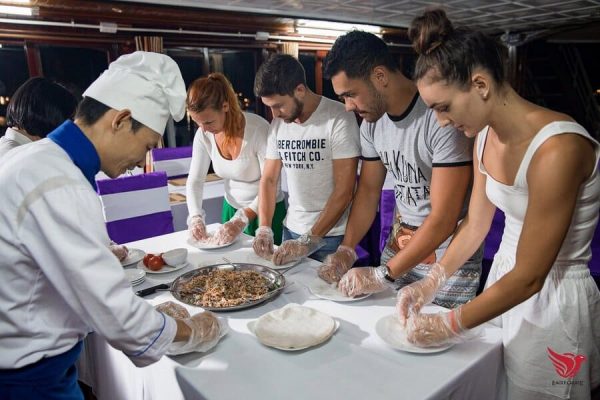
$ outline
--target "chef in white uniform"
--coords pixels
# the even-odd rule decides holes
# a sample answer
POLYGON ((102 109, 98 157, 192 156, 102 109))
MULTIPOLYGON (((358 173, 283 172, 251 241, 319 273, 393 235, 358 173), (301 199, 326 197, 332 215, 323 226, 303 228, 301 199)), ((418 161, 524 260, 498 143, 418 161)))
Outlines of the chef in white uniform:
POLYGON ((12 151, 6 155, 0 168, 0 272, 0 399, 82 399, 74 366, 86 335, 93 331, 128 356, 136 366, 145 366, 158 360, 166 353, 178 354, 193 351, 206 351, 215 345, 227 327, 209 312, 200 313, 186 320, 176 320, 156 311, 145 301, 135 296, 120 264, 108 248, 109 240, 93 178, 99 170, 114 178, 129 168, 143 165, 146 152, 158 143, 170 116, 179 121, 184 115, 186 93, 184 83, 176 63, 167 56, 155 53, 136 52, 119 58, 87 89, 74 121, 66 121, 44 139, 12 151))

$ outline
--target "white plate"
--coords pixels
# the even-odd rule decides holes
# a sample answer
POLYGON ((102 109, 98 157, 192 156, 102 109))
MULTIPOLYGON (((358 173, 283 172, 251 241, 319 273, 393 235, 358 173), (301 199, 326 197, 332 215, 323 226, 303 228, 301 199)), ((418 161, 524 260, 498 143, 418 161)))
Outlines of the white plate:
POLYGON ((121 261, 121 265, 124 267, 130 265, 138 263, 139 261, 143 259, 146 253, 142 250, 133 248, 129 248, 128 251, 128 255, 125 259, 121 261))
POLYGON ((405 330, 398 320, 395 314, 392 314, 379 319, 376 324, 375 330, 379 337, 387 344, 393 348, 399 350, 412 353, 434 353, 441 352, 455 345, 452 343, 437 347, 427 347, 429 348, 418 347, 409 342, 406 338, 405 330))
POLYGON ((187 243, 192 246, 199 249, 204 250, 212 250, 219 249, 230 246, 236 242, 239 238, 239 235, 235 240, 229 243, 225 244, 217 245, 199 242, 194 240, 190 238, 188 238, 187 243))
POLYGON ((131 284, 136 283, 139 281, 143 281, 145 278, 146 273, 144 270, 138 269, 125 269, 124 271, 127 279, 128 279, 131 284))
POLYGON ((302 258, 294 261, 279 265, 276 265, 271 261, 261 258, 261 260, 265 266, 269 267, 269 268, 277 270, 280 269, 285 269, 290 268, 296 265, 302 261, 302 258))
POLYGON ((330 284, 326 282, 317 276, 315 270, 315 276, 312 277, 312 280, 308 283, 308 287, 311 293, 317 297, 323 299, 329 300, 337 302, 349 302, 361 300, 370 296, 372 294, 364 294, 353 297, 348 297, 342 294, 337 288, 337 284, 330 284))
POLYGON ((190 265, 191 264, 187 261, 183 263, 176 266, 171 266, 167 265, 163 266, 161 270, 155 271, 149 269, 143 264, 143 260, 137 264, 137 268, 146 272, 146 273, 153 274, 163 274, 173 272, 181 269, 186 267, 190 265))
POLYGON ((296 260, 282 265, 277 265, 273 264, 270 260, 267 260, 257 255, 252 248, 244 248, 238 250, 230 255, 227 255, 228 259, 229 257, 233 263, 251 263, 265 266, 274 270, 291 268, 301 262, 303 259, 296 260))

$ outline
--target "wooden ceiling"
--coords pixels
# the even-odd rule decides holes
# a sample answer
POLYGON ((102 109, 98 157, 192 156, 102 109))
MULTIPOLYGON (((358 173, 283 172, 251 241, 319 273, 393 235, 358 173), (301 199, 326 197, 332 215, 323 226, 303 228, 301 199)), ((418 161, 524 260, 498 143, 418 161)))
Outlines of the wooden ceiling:
MULTIPOLYGON (((164 38, 165 47, 184 46, 208 46, 273 47, 277 45, 276 41, 257 41, 253 36, 260 31, 285 37, 299 38, 294 32, 294 18, 280 17, 228 11, 208 10, 195 8, 142 4, 129 2, 90 0, 86 1, 74 0, 32 0, 31 5, 39 9, 39 16, 18 19, 22 21, 31 20, 42 23, 58 23, 66 26, 57 26, 9 23, 0 21, 0 38, 5 42, 25 40, 33 40, 43 42, 68 41, 95 43, 118 43, 125 46, 131 46, 134 35, 160 35, 164 38), (99 23, 116 23, 120 29, 115 33, 103 33, 98 30, 99 23), (199 32, 212 32, 218 35, 196 34, 199 32), (94 25, 84 29, 82 25, 94 25), (191 33, 179 33, 180 29, 191 33), (137 31, 127 31, 128 27, 137 31)), ((385 39, 407 43, 404 29, 392 28, 386 30, 385 39)), ((301 43, 301 48, 328 49, 331 44, 301 43)), ((11 4, 10 1, 0 0, 0 4, 11 4)))

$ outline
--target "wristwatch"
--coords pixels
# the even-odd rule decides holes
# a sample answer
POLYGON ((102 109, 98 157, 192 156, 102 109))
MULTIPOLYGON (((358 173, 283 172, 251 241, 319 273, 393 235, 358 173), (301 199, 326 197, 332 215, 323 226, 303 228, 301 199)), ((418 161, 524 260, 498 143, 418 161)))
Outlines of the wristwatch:
POLYGON ((305 233, 300 236, 299 236, 297 240, 302 244, 308 246, 312 243, 312 235, 311 237, 310 233, 305 233))
POLYGON ((386 265, 382 265, 381 267, 385 268, 385 273, 384 278, 388 281, 392 283, 396 282, 395 281, 395 279, 391 276, 391 272, 390 268, 386 265))

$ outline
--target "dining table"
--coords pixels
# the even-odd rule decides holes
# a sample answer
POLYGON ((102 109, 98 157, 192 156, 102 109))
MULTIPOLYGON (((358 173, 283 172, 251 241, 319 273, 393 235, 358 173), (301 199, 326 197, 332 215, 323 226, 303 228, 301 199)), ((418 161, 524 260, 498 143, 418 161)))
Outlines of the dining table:
MULTIPOLYGON (((391 288, 358 300, 334 301, 316 295, 314 289, 320 262, 307 258, 283 273, 287 284, 278 296, 249 308, 215 313, 228 325, 228 332, 215 347, 207 352, 164 357, 150 366, 138 368, 121 352, 113 348, 99 335, 92 333, 86 338, 78 367, 80 380, 91 386, 98 400, 111 399, 137 400, 142 399, 328 399, 462 399, 505 399, 506 377, 503 364, 502 336, 500 328, 488 323, 482 325, 470 339, 442 351, 423 353, 392 347, 376 328, 379 321, 395 313, 396 290, 391 288), (330 316, 336 321, 337 329, 327 341, 304 350, 286 351, 262 345, 247 325, 267 313, 292 303, 315 309, 330 316)), ((190 244, 186 230, 126 244, 131 249, 140 249, 147 253, 160 253, 176 248, 188 248, 188 264, 175 271, 156 274, 147 273, 145 281, 131 289, 136 291, 162 283, 170 283, 180 275, 198 268, 223 263, 241 263, 270 264, 252 252, 252 238, 243 234, 231 245, 217 249, 199 249, 190 244)), ((162 291, 143 298, 154 305, 167 301, 178 302, 169 291, 162 291)), ((437 312, 444 309, 429 304, 423 312, 437 312)), ((203 311, 200 307, 186 305, 191 314, 203 311)))

